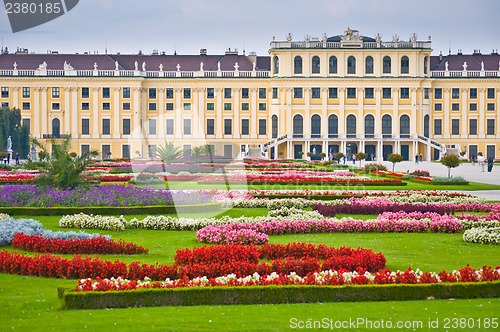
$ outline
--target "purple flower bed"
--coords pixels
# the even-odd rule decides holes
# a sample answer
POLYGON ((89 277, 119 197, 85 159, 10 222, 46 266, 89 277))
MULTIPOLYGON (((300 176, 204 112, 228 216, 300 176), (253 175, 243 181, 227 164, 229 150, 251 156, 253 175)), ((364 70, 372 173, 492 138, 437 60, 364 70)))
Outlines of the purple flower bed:
MULTIPOLYGON (((174 205, 174 200, 172 194, 169 190, 161 190, 143 189, 134 187, 110 186, 70 189, 65 190, 49 187, 38 187, 34 185, 5 185, 0 187, 0 206, 17 206, 40 207, 69 206, 81 207, 104 206, 142 206, 165 205, 174 205)), ((175 191, 175 204, 202 204, 211 201, 209 194, 198 193, 196 196, 190 192, 175 191)))

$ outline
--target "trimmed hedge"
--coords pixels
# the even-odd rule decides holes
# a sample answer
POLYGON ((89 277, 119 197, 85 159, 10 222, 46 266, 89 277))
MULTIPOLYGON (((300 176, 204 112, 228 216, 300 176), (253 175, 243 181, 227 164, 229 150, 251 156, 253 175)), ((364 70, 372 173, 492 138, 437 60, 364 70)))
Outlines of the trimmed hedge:
POLYGON ((492 282, 446 283, 437 284, 385 285, 309 286, 259 286, 237 287, 194 287, 167 289, 143 289, 128 291, 87 292, 77 292, 72 288, 58 288, 58 295, 64 302, 64 309, 94 309, 140 307, 169 306, 218 305, 251 304, 319 303, 326 302, 355 302, 378 301, 401 301, 424 300, 431 297, 435 299, 444 299, 455 298, 460 299, 483 298, 495 298, 500 297, 500 281, 492 282))
POLYGON ((215 202, 213 203, 190 205, 166 206, 133 206, 129 207, 125 206, 108 206, 86 207, 0 207, 0 213, 4 213, 13 216, 61 216, 81 213, 99 215, 137 215, 174 214, 179 212, 194 213, 198 212, 215 211, 221 208, 221 204, 215 202))

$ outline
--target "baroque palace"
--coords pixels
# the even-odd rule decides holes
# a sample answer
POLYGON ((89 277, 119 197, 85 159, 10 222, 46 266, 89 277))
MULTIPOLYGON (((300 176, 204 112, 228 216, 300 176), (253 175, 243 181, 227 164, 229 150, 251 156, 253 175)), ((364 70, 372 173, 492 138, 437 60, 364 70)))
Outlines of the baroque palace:
POLYGON ((385 158, 391 153, 399 153, 407 160, 421 154, 425 160, 435 160, 447 152, 463 152, 469 157, 482 153, 495 158, 500 154, 500 57, 496 51, 483 55, 478 49, 472 54, 431 55, 431 40, 419 41, 415 33, 405 42, 396 35, 389 41, 382 41, 381 36, 369 37, 360 35, 358 31, 348 28, 343 34, 329 37, 325 33, 321 38, 305 37, 303 41, 295 41, 290 34, 282 41, 274 40, 270 43, 269 56, 246 55, 229 50, 222 55, 211 55, 203 48, 198 55, 166 55, 157 51, 150 55, 98 54, 34 54, 22 49, 13 54, 3 50, 0 56, 0 101, 2 106, 21 109, 23 125, 29 126, 31 135, 50 145, 51 140, 71 135, 73 150, 78 153, 96 149, 106 156, 129 158, 154 156, 156 148, 171 140, 188 154, 192 147, 211 144, 217 154, 229 157, 303 158, 307 152, 333 154, 340 151, 349 156, 360 151, 365 152, 368 160, 385 158))

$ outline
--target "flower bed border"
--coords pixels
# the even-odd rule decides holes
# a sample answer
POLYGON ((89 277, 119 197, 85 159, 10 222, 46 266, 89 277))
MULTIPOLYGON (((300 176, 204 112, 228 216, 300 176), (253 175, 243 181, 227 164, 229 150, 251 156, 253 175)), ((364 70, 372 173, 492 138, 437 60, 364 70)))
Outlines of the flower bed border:
POLYGON ((222 208, 220 203, 216 202, 212 203, 169 206, 134 206, 130 207, 122 206, 108 206, 86 207, 4 207, 0 207, 0 213, 4 213, 13 216, 62 216, 70 214, 79 214, 77 213, 108 215, 137 215, 160 214, 172 214, 178 212, 184 212, 188 213, 197 212, 215 211, 222 208))
POLYGON ((73 287, 58 287, 58 297, 64 301, 63 309, 94 309, 166 306, 223 305, 248 304, 277 304, 300 303, 396 301, 404 301, 425 300, 430 298, 439 299, 450 299, 495 298, 500 297, 500 281, 486 282, 451 283, 434 284, 360 285, 330 286, 318 286, 314 285, 296 286, 292 285, 280 286, 222 287, 204 287, 161 289, 144 289, 136 290, 99 292, 95 291, 83 292, 76 292, 73 287))

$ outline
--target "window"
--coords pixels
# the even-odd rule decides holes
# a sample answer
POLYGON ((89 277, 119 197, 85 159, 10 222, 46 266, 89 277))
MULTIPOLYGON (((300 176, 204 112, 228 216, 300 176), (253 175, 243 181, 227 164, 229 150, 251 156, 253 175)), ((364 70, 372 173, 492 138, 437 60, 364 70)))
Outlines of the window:
POLYGON ((30 110, 30 102, 23 102, 22 105, 22 109, 25 110, 30 110))
POLYGON ((424 59, 424 74, 428 74, 428 67, 429 61, 428 56, 425 56, 424 59))
POLYGON ((214 110, 214 103, 207 103, 207 110, 212 111, 214 110))
POLYGON ((82 87, 81 93, 81 97, 84 98, 89 98, 90 94, 89 88, 87 87, 82 87))
POLYGON ((148 145, 148 156, 149 158, 153 158, 156 157, 157 153, 157 146, 153 144, 149 144, 151 145, 148 145))
POLYGON ((430 128, 429 129, 430 123, 430 119, 429 115, 425 115, 424 118, 424 137, 425 137, 429 138, 429 134, 430 128))
POLYGON ((335 56, 331 56, 329 59, 329 73, 332 74, 337 74, 337 58, 335 56))
POLYGON ((311 98, 316 99, 320 99, 321 97, 321 91, 319 87, 315 87, 311 88, 311 98))
POLYGON ((493 88, 488 88, 487 91, 487 99, 494 99, 495 97, 495 89, 493 88))
POLYGON ((273 62, 274 74, 278 74, 279 72, 279 58, 276 56, 273 57, 273 62))
POLYGON ((90 109, 89 105, 91 105, 87 102, 83 102, 81 106, 82 110, 88 110, 90 109))
POLYGON ((214 88, 207 88, 207 99, 213 99, 215 94, 214 93, 214 88))
POLYGON ((385 99, 390 99, 392 96, 392 89, 390 88, 382 88, 382 98, 385 99))
POLYGON ((355 137, 356 135, 356 116, 355 116, 351 114, 347 116, 346 121, 346 131, 347 137, 355 137))
POLYGON ((400 117, 400 137, 403 138, 409 138, 410 134, 410 117, 407 115, 405 114, 400 117))
POLYGON ((101 146, 101 150, 102 154, 101 155, 102 159, 109 158, 110 158, 111 154, 110 149, 110 145, 106 144, 101 146))
POLYGON ((496 146, 494 145, 486 145, 486 158, 491 158, 495 159, 496 146))
POLYGON ((314 114, 311 118, 311 137, 314 138, 320 138, 321 136, 321 119, 320 115, 316 114, 314 114))
POLYGON ((130 150, 131 146, 129 145, 122 145, 122 158, 125 159, 130 159, 130 150))
POLYGON ((105 135, 110 135, 110 119, 102 119, 102 134, 105 135))
POLYGON ((52 121, 52 138, 60 138, 60 121, 58 118, 54 118, 52 121))
POLYGON ((435 119, 434 122, 434 135, 442 135, 442 119, 435 119))
POLYGON ((452 103, 452 111, 459 111, 460 109, 460 104, 458 103, 452 103))
POLYGON ((364 130, 366 139, 367 138, 373 138, 374 136, 374 125, 375 119, 373 115, 369 114, 365 116, 365 128, 364 130))
POLYGON ((9 108, 9 103, 7 102, 2 102, 1 104, 1 108, 9 108))
POLYGON ((184 99, 190 99, 191 97, 191 89, 189 88, 185 88, 184 87, 183 92, 184 99))
POLYGON ((265 111, 267 106, 267 104, 265 103, 259 103, 258 108, 259 106, 259 111, 265 111))
POLYGON ((487 103, 487 111, 495 111, 495 104, 493 103, 487 103))
POLYGON ((271 117, 272 123, 272 138, 277 138, 278 136, 278 116, 276 115, 272 115, 272 119, 271 117))
POLYGON ((356 88, 347 88, 347 98, 351 99, 355 99, 356 97, 356 88))
POLYGON ((452 99, 459 99, 460 97, 460 89, 458 88, 452 88, 452 99))
POLYGON ((148 124, 148 129, 149 135, 156 135, 157 132, 156 127, 156 119, 149 119, 148 124))
POLYGON ((224 98, 226 99, 230 99, 232 96, 232 89, 230 88, 224 88, 224 98))
POLYGON ((259 123, 258 132, 259 135, 266 135, 267 133, 267 123, 266 119, 259 119, 259 123))
POLYGON ((389 56, 385 56, 383 59, 383 73, 386 74, 390 74, 391 72, 391 58, 389 56))
POLYGON ((90 149, 90 145, 86 144, 82 144, 81 147, 81 156, 85 156, 89 153, 90 149))
POLYGON ((266 93, 267 95, 266 91, 267 92, 266 88, 259 88, 258 91, 258 98, 261 99, 265 99, 267 98, 266 93))
POLYGON ((347 64, 348 72, 346 73, 351 74, 356 74, 356 60, 354 56, 349 56, 347 60, 347 64))
POLYGON ((373 57, 369 56, 365 58, 365 73, 368 74, 373 74, 374 72, 374 62, 373 57))
POLYGON ((338 116, 334 114, 333 114, 328 117, 328 137, 331 138, 337 138, 338 136, 338 116))
POLYGON ((313 56, 312 61, 312 65, 311 70, 312 74, 319 74, 320 72, 320 58, 317 56, 313 56))
POLYGON ((60 88, 58 87, 53 87, 52 90, 52 98, 60 98, 60 88))
POLYGON ((166 103, 166 109, 167 111, 171 111, 174 110, 174 103, 166 103))
POLYGON ((477 99, 477 88, 470 88, 469 93, 470 100, 471 99, 477 99))
POLYGON ((249 109, 249 103, 242 103, 241 105, 241 109, 244 111, 248 111, 249 109))
POLYGON ((469 134, 472 135, 477 135, 477 119, 470 119, 469 122, 469 134))
POLYGON ((403 56, 401 59, 401 74, 409 74, 409 58, 407 56, 403 56))
POLYGON ((103 110, 110 110, 110 103, 108 102, 103 102, 102 107, 103 110))
POLYGON ((277 87, 273 87, 272 90, 272 97, 273 99, 277 99, 278 97, 278 89, 277 87))
POLYGON ((156 88, 149 88, 148 91, 148 95, 150 99, 156 99, 157 95, 157 91, 156 88))
POLYGON ((249 97, 249 88, 242 88, 241 91, 241 98, 244 99, 248 99, 249 97))
POLYGON ((192 110, 191 109, 191 103, 184 103, 183 106, 183 110, 188 111, 192 110))
POLYGON ((174 93, 173 88, 166 88, 166 99, 173 99, 174 97, 174 93))
POLYGON ((82 119, 81 122, 81 134, 84 135, 89 135, 90 133, 90 120, 88 119, 82 119))
POLYGON ((149 103, 148 106, 148 110, 152 111, 156 111, 157 107, 157 104, 153 102, 151 103, 149 103))
POLYGON ((401 88, 400 91, 400 98, 403 99, 409 99, 410 97, 409 88, 401 88))
POLYGON ((174 135, 174 119, 166 119, 166 135, 174 135))
POLYGON ((131 131, 131 120, 129 119, 122 119, 122 134, 125 135, 130 135, 131 131))
POLYGON ((487 119, 487 135, 495 135, 495 119, 487 119))
POLYGON ((122 98, 126 99, 130 98, 131 94, 130 93, 130 87, 123 87, 122 90, 122 98))
POLYGON ((435 88, 434 91, 434 99, 442 99, 442 89, 440 88, 435 88))
POLYGON ((224 109, 225 111, 233 109, 232 108, 232 103, 224 103, 224 109))
POLYGON ((102 90, 102 98, 110 98, 110 88, 108 87, 103 87, 102 90))
POLYGON ((460 120, 458 119, 452 119, 452 135, 459 135, 460 127, 460 120))
POLYGON ((130 110, 131 108, 131 104, 128 102, 126 102, 122 104, 122 109, 125 110, 130 110))
POLYGON ((429 88, 424 88, 424 99, 429 99, 429 88))
POLYGON ((366 99, 373 99, 374 97, 374 88, 365 88, 364 92, 365 98, 366 99))
POLYGON ((328 98, 335 99, 339 98, 338 97, 338 88, 333 87, 329 87, 331 88, 328 88, 328 98))
POLYGON ((298 138, 302 137, 303 135, 303 118, 301 115, 297 114, 293 117, 293 137, 298 138))
POLYGON ((60 103, 52 103, 52 110, 60 110, 60 103))
POLYGON ((392 118, 390 115, 386 114, 382 116, 382 132, 383 138, 391 138, 392 136, 392 118))
POLYGON ((294 98, 303 98, 303 89, 299 87, 295 87, 294 90, 294 98))
POLYGON ((1 98, 9 98, 9 88, 7 87, 2 87, 1 90, 1 98))
POLYGON ((233 146, 229 144, 225 144, 223 148, 224 150, 224 157, 227 158, 232 158, 232 154, 233 146))
POLYGON ((30 88, 28 87, 23 87, 22 90, 22 97, 25 98, 30 98, 30 88))
POLYGON ((244 135, 249 135, 249 119, 242 119, 241 122, 241 134, 244 135))
POLYGON ((28 129, 28 131, 29 131, 31 127, 30 126, 30 121, 31 123, 30 119, 26 118, 24 119, 22 119, 22 126, 28 129))
POLYGON ((232 119, 224 119, 224 135, 231 135, 232 133, 232 119))
POLYGON ((442 111, 442 104, 440 103, 435 103, 434 106, 434 110, 437 111, 442 111))
POLYGON ((184 119, 183 122, 183 126, 184 132, 183 130, 184 135, 191 135, 191 119, 184 119))
POLYGON ((214 135, 215 133, 215 120, 213 119, 207 119, 206 122, 206 134, 209 135, 214 135))
POLYGON ((302 74, 302 58, 300 56, 296 56, 294 59, 294 74, 302 74))
POLYGON ((470 103, 469 106, 469 110, 472 111, 477 111, 477 103, 470 103))

